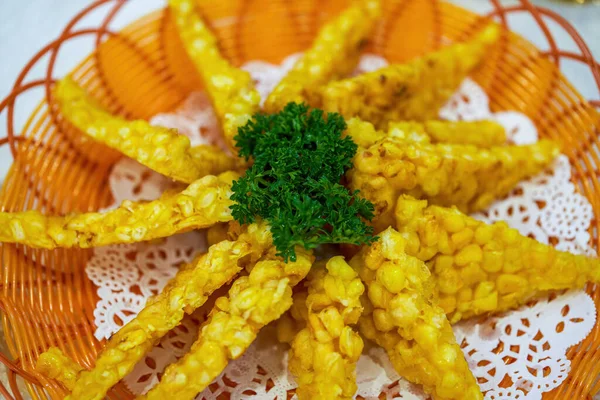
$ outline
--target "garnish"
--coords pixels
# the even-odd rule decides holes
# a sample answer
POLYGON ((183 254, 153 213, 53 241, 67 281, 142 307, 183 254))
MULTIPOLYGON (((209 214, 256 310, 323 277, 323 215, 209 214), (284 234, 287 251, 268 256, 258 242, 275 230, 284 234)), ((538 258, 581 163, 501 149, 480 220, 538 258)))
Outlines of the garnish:
POLYGON ((351 165, 358 146, 348 137, 341 137, 347 126, 342 116, 336 113, 325 114, 321 109, 311 109, 303 104, 289 103, 280 113, 269 115, 258 113, 244 126, 240 128, 235 138, 240 157, 255 161, 243 177, 233 183, 231 199, 237 203, 232 206, 233 217, 242 224, 253 223, 258 216, 270 222, 274 243, 280 256, 286 261, 296 259, 294 248, 298 245, 308 249, 327 243, 369 244, 374 241, 373 230, 365 221, 373 218, 374 207, 372 203, 360 197, 358 191, 350 192, 339 182, 351 165))

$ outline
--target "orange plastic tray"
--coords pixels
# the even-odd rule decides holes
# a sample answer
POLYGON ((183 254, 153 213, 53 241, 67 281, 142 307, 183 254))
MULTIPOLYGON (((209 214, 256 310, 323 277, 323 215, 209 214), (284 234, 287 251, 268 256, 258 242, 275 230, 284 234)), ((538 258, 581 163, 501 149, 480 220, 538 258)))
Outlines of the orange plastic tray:
MULTIPOLYGON (((112 32, 107 28, 124 4, 125 0, 99 0, 87 7, 68 24, 61 35, 33 57, 15 83, 13 90, 0 104, 0 113, 6 113, 8 137, 0 139, 0 145, 10 145, 14 162, 0 191, 0 206, 6 211, 37 209, 49 214, 95 210, 110 203, 111 197, 106 182, 110 167, 118 157, 114 152, 69 130, 58 117, 51 93, 56 58, 63 44, 80 36, 90 35, 95 38, 96 48, 73 72, 74 78, 113 112, 129 118, 147 118, 159 112, 171 110, 201 86, 193 66, 185 54, 167 10, 161 10, 142 17, 120 32, 112 32), (22 130, 14 126, 19 96, 37 88, 45 89, 45 99, 34 109, 22 130), (77 29, 77 23, 89 13, 100 9, 106 12, 105 20, 95 28, 77 29), (31 69, 41 65, 47 71, 42 79, 27 79, 31 69)), ((522 0, 515 6, 502 6, 499 0, 490 0, 494 11, 488 16, 508 27, 510 17, 517 13, 529 13, 548 40, 550 51, 541 52, 524 39, 506 30, 499 44, 473 77, 489 93, 492 111, 515 110, 525 113, 535 122, 542 137, 549 137, 563 144, 563 151, 572 161, 574 179, 579 189, 591 202, 596 216, 600 215, 598 135, 600 131, 599 102, 585 100, 560 73, 559 60, 566 58, 578 61, 590 68, 595 83, 600 89, 600 68, 581 39, 570 25, 559 16, 522 0), (578 54, 559 49, 548 28, 547 20, 553 20, 572 36, 579 49, 578 54)), ((21 398, 17 386, 17 375, 24 379, 33 399, 60 398, 66 394, 61 386, 37 374, 33 368, 38 356, 50 346, 57 346, 83 366, 90 367, 102 345, 94 337, 93 311, 97 300, 96 289, 83 272, 91 252, 82 250, 41 251, 17 245, 0 245, 0 308, 10 355, 0 355, 0 359, 9 367, 10 388, 15 398, 21 398)), ((208 0, 197 2, 219 39, 222 51, 236 66, 254 58, 277 63, 287 55, 307 48, 322 23, 344 7, 348 1, 288 0, 208 0)), ((384 0, 384 19, 377 28, 369 51, 383 56, 392 62, 407 60, 453 41, 463 40, 487 22, 485 18, 445 2, 433 0, 384 0)), ((587 339, 567 353, 572 363, 571 374, 562 386, 545 395, 545 399, 587 399, 599 391, 600 319, 587 339)), ((120 384, 109 393, 112 398, 132 398, 126 388, 120 384)), ((598 248, 600 219, 596 219, 590 231, 594 246, 598 248)), ((600 307, 600 288, 591 286, 586 288, 600 307)), ((10 399, 11 393, 0 384, 0 393, 10 399)))

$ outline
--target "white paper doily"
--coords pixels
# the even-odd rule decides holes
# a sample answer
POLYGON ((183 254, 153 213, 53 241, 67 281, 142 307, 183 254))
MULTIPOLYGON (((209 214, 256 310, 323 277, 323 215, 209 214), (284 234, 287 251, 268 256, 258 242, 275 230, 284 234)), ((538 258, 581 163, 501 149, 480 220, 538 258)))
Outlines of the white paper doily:
MULTIPOLYGON (((465 354, 473 372, 479 379, 487 400, 540 400, 542 394, 558 386, 568 375, 570 363, 565 354, 567 349, 583 340, 595 324, 596 310, 592 299, 582 291, 571 291, 476 325, 468 321, 453 327, 457 338, 463 344, 465 354), (508 377, 511 387, 499 388, 499 383, 508 377), (497 354, 493 350, 500 347, 504 349, 497 354)), ((86 266, 87 275, 98 287, 100 299, 94 313, 97 339, 107 338, 140 311, 148 297, 161 289, 176 272, 178 265, 191 259, 195 253, 207 249, 203 232, 193 232, 156 242, 98 248, 86 266)), ((519 184, 513 193, 475 216, 489 222, 504 220, 524 234, 533 236, 542 243, 553 242, 557 248, 575 253, 595 254, 588 244, 590 238, 587 230, 593 217, 592 209, 587 199, 576 192, 568 159, 561 155, 551 168, 538 176, 519 184)), ((272 328, 268 326, 242 358, 231 363, 213 385, 197 398, 216 399, 226 391, 232 398, 286 399, 288 391, 296 386, 287 369, 287 347, 276 342, 272 328)), ((519 144, 535 142, 538 134, 534 125, 524 114, 513 112, 490 113, 488 96, 474 81, 467 79, 440 113, 441 118, 452 120, 494 119, 505 127, 512 142, 519 144)), ((144 392, 157 382, 164 367, 183 355, 195 339, 198 327, 208 310, 201 309, 163 339, 124 381, 135 394, 144 392)), ((381 392, 388 398, 412 400, 427 398, 420 389, 399 378, 381 349, 368 345, 357 366, 358 396, 376 400, 381 392)), ((150 123, 176 128, 190 137, 193 144, 209 143, 222 145, 215 116, 205 95, 194 92, 177 111, 156 115, 150 123)), ((130 159, 123 159, 114 166, 108 183, 117 204, 126 199, 153 200, 174 183, 130 159)), ((277 66, 261 61, 250 61, 242 67, 252 75, 263 100, 300 56, 294 53, 277 66)), ((356 72, 374 70, 387 64, 385 60, 375 55, 364 55, 356 72)))

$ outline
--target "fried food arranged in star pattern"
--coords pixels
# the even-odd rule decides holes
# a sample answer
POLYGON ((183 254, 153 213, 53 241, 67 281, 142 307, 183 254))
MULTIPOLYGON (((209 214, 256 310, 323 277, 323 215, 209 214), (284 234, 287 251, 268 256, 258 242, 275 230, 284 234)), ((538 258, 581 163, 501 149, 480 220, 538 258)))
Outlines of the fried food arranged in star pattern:
POLYGON ((65 348, 51 348, 39 357, 36 371, 70 389, 67 399, 101 400, 171 330, 198 307, 215 304, 190 351, 164 371, 159 383, 142 397, 192 399, 220 375, 229 362, 242 356, 265 325, 277 320, 277 338, 291 345, 289 367, 298 380, 298 398, 352 399, 356 392, 355 368, 364 343, 353 327, 356 323, 364 337, 384 348, 398 373, 413 383, 420 384, 435 399, 482 399, 482 394, 449 325, 467 317, 507 311, 551 290, 575 288, 600 280, 599 260, 562 252, 521 235, 503 223, 488 225, 461 213, 480 210, 510 192, 519 181, 545 170, 560 151, 556 143, 545 140, 526 146, 509 145, 504 127, 493 121, 463 122, 436 121, 439 109, 469 73, 479 65, 499 35, 499 28, 491 24, 467 42, 452 45, 409 62, 348 78, 381 14, 379 0, 357 0, 323 27, 310 47, 265 101, 265 113, 259 113, 259 95, 249 74, 231 64, 220 52, 217 40, 194 0, 169 0, 169 6, 184 48, 196 67, 218 117, 226 142, 236 154, 232 157, 214 146, 191 146, 189 139, 174 130, 113 116, 70 78, 60 80, 54 91, 61 117, 86 135, 168 177, 190 184, 184 191, 168 191, 159 199, 147 202, 124 201, 118 208, 101 212, 48 216, 36 211, 0 212, 0 241, 47 249, 97 246, 153 240, 196 229, 206 229, 209 250, 183 266, 160 293, 149 299, 143 310, 108 340, 88 372, 64 355, 65 348), (349 262, 332 253, 313 263, 325 244, 336 251, 349 244, 362 246, 349 262), (215 291, 232 283, 227 295, 217 298, 215 291))

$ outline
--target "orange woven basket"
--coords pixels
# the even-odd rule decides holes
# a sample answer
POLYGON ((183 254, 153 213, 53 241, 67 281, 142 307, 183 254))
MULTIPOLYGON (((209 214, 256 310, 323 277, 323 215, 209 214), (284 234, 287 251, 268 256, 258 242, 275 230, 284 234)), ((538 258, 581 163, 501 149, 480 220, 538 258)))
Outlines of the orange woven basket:
MULTIPOLYGON (((95 50, 73 70, 73 77, 112 112, 128 118, 144 118, 176 108, 189 93, 200 88, 196 73, 181 44, 167 10, 160 10, 143 17, 119 32, 110 31, 109 26, 124 4, 125 0, 98 0, 83 10, 65 28, 61 35, 37 53, 25 67, 15 83, 12 91, 0 104, 0 113, 6 115, 8 136, 0 140, 0 145, 10 146, 14 162, 0 191, 0 203, 2 211, 40 210, 48 214, 96 210, 111 203, 107 180, 110 168, 119 156, 114 151, 84 138, 61 121, 52 98, 51 89, 55 79, 54 66, 62 45, 79 36, 92 35, 95 39, 95 50), (35 108, 22 129, 14 126, 20 95, 36 88, 45 90, 44 100, 35 108), (82 29, 76 27, 88 13, 104 11, 106 16, 100 26, 82 29), (32 68, 45 68, 45 78, 29 79, 32 68)), ((493 11, 485 18, 445 2, 433 0, 384 0, 384 19, 377 28, 369 52, 380 54, 392 62, 407 60, 451 42, 466 39, 491 17, 507 28, 513 14, 529 13, 548 41, 550 50, 544 53, 519 36, 505 29, 500 42, 473 77, 489 93, 491 110, 517 110, 529 116, 536 124, 540 135, 560 142, 573 167, 573 178, 578 188, 591 202, 596 216, 600 216, 600 197, 598 137, 600 130, 599 101, 586 101, 562 75, 559 68, 561 59, 572 59, 589 67, 596 84, 600 89, 600 69, 582 39, 564 19, 548 10, 536 7, 524 0, 515 6, 502 6, 498 0, 490 0, 493 11), (549 19, 559 24, 574 40, 580 51, 576 53, 559 50, 548 27, 549 19)), ((18 376, 23 379, 33 399, 62 398, 66 393, 59 384, 36 373, 33 367, 39 355, 51 346, 57 346, 83 366, 91 367, 102 344, 94 338, 93 312, 97 301, 96 288, 85 276, 84 267, 92 252, 84 250, 36 250, 24 246, 0 244, 0 310, 10 356, 0 354, 0 360, 7 365, 11 392, 0 384, 0 391, 7 399, 22 398, 17 385, 18 376)), ((278 64, 285 56, 308 48, 321 24, 344 7, 348 1, 286 0, 199 0, 198 4, 217 35, 222 51, 236 66, 255 58, 278 64)), ((590 335, 567 353, 572 366, 569 378, 557 389, 544 395, 544 399, 588 399, 599 391, 600 318, 590 335)), ((590 230, 594 248, 598 249, 600 220, 596 218, 590 230)), ((132 398, 121 383, 109 393, 111 398, 132 398)), ((590 285, 586 290, 600 307, 600 288, 590 285)))

